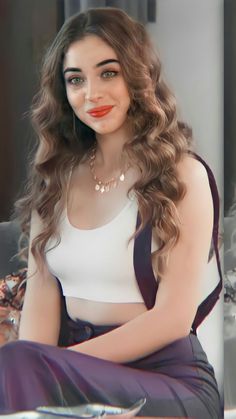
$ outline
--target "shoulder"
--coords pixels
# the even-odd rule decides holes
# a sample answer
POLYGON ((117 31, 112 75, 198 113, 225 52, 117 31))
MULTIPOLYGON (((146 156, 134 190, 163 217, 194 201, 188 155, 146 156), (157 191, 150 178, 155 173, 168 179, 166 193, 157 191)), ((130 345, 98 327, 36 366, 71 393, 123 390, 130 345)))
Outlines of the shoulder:
POLYGON ((179 162, 178 161, 177 168, 177 173, 180 181, 185 183, 187 190, 190 186, 195 187, 209 187, 209 183, 208 176, 206 169, 202 163, 193 156, 191 155, 185 154, 179 162))
POLYGON ((212 219, 213 211, 213 203, 211 191, 208 176, 206 169, 203 164, 199 161, 193 156, 189 155, 185 155, 177 165, 177 172, 179 179, 184 185, 186 190, 184 197, 178 204, 178 209, 182 216, 186 219, 192 218, 192 220, 199 221, 205 218, 209 220, 212 219))
POLYGON ((30 230, 30 237, 31 241, 44 230, 44 225, 41 217, 36 209, 33 209, 31 213, 30 230))

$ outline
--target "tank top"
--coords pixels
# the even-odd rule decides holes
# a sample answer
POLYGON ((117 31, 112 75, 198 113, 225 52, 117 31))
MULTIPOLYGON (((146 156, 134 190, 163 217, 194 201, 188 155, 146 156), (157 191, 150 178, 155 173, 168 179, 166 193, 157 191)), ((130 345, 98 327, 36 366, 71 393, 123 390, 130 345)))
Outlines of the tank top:
MULTIPOLYGON (((135 231, 138 208, 138 204, 134 194, 130 194, 130 197, 123 208, 111 221, 100 227, 93 229, 80 229, 71 225, 65 210, 62 216, 59 228, 60 236, 60 242, 56 246, 56 239, 50 239, 47 244, 46 251, 46 259, 49 270, 60 282, 64 297, 71 297, 80 298, 92 301, 119 303, 143 303, 144 301, 136 279, 133 261, 134 243, 134 238, 129 243, 129 239, 135 231)), ((157 250, 157 245, 153 242, 153 250, 157 250)))

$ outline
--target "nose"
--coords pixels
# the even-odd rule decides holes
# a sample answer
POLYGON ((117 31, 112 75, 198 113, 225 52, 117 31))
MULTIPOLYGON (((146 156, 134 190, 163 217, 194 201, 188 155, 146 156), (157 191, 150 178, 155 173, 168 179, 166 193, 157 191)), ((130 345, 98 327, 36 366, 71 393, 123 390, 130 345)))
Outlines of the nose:
POLYGON ((99 87, 99 83, 97 83, 93 81, 94 82, 87 82, 85 89, 85 99, 92 102, 97 102, 103 96, 100 88, 99 87))

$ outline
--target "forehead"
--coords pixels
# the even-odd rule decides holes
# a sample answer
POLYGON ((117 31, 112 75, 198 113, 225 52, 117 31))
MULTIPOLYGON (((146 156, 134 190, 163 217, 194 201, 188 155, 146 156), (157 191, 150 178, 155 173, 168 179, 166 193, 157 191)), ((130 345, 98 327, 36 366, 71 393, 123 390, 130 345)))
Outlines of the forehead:
POLYGON ((104 41, 99 37, 95 35, 88 35, 81 40, 76 41, 71 44, 66 53, 64 58, 63 67, 70 66, 74 66, 76 65, 82 67, 82 65, 91 64, 95 64, 106 59, 113 58, 118 59, 118 58, 113 48, 104 41))

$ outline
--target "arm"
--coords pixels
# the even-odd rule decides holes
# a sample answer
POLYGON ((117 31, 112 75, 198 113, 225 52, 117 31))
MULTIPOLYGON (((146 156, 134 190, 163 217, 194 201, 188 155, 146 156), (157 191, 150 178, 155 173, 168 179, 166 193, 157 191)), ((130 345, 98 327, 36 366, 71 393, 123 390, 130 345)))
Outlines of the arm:
POLYGON ((154 308, 142 314, 114 330, 91 340, 74 346, 70 349, 115 362, 130 362, 147 355, 159 349, 176 340, 188 335, 201 297, 201 278, 207 264, 213 225, 213 204, 207 174, 204 167, 197 161, 190 157, 185 157, 179 165, 179 178, 185 182, 187 190, 185 197, 178 205, 178 210, 181 222, 180 231, 180 239, 171 252, 168 267, 160 283, 154 308))
POLYGON ((60 325, 60 294, 56 279, 50 274, 45 263, 41 272, 39 272, 36 262, 31 252, 31 247, 32 241, 42 230, 42 223, 40 218, 36 212, 33 212, 31 219, 31 226, 28 265, 28 276, 26 290, 20 323, 19 334, 19 339, 28 340, 49 344, 57 345, 60 325))

